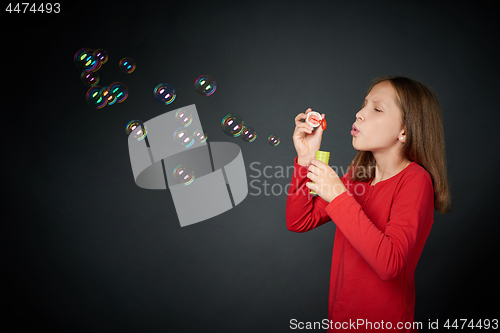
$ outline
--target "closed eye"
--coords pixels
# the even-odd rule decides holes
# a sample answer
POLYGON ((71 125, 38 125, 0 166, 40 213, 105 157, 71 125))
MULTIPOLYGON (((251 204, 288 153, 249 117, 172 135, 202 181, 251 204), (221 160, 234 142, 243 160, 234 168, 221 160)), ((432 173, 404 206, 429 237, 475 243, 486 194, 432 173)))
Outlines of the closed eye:
POLYGON ((381 112, 383 111, 377 108, 375 108, 375 111, 380 112, 381 112))

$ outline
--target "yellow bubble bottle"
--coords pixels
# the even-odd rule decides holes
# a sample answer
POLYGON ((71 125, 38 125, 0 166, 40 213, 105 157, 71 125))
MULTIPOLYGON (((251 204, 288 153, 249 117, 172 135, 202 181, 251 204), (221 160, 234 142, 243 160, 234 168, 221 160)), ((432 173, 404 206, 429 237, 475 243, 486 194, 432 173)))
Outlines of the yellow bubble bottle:
MULTIPOLYGON (((316 151, 315 158, 328 165, 329 162, 330 152, 322 151, 316 151)), ((314 195, 314 194, 318 194, 312 190, 309 192, 314 195)))

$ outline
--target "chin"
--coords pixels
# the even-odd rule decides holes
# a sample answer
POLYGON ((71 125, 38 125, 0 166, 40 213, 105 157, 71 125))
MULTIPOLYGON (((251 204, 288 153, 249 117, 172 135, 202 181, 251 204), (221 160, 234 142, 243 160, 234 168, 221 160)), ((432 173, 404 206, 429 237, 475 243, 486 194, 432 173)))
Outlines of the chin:
POLYGON ((355 139, 353 136, 352 143, 353 148, 359 151, 363 151, 367 149, 362 149, 364 148, 360 145, 355 143, 355 139))

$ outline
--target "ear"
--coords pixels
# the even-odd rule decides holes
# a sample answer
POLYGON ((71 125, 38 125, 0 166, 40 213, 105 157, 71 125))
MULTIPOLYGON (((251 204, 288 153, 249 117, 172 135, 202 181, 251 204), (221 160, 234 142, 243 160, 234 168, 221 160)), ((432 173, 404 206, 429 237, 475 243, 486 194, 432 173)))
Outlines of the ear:
POLYGON ((399 135, 398 140, 403 143, 406 141, 406 130, 404 129, 402 130, 401 131, 399 135))

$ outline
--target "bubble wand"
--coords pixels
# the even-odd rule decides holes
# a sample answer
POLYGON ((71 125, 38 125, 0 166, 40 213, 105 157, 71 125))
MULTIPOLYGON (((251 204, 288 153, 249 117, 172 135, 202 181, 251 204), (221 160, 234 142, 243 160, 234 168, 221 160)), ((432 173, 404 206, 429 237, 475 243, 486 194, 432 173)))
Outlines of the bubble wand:
MULTIPOLYGON (((307 124, 314 128, 314 130, 321 125, 322 129, 326 131, 327 124, 326 126, 326 121, 319 113, 315 111, 312 111, 307 114, 306 120, 305 120, 307 124)), ((329 162, 330 152, 322 151, 316 151, 315 158, 320 161, 326 164, 330 163, 329 162)), ((314 194, 318 194, 312 190, 309 192, 314 195, 314 194)))

